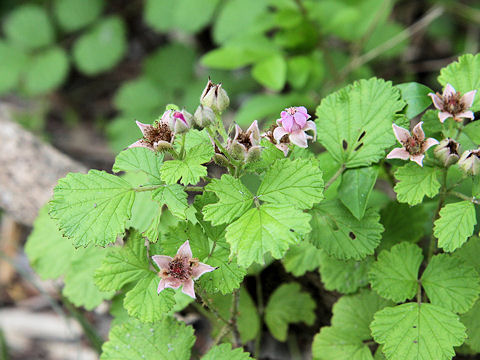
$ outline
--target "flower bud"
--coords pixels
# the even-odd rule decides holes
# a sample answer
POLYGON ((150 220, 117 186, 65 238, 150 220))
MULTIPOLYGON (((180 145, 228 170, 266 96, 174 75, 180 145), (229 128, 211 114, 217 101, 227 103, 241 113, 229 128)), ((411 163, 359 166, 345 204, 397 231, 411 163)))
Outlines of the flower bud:
POLYGON ((474 176, 479 174, 480 170, 480 147, 479 149, 466 151, 463 153, 458 162, 459 166, 465 174, 474 176))
POLYGON ((445 167, 447 167, 457 162, 459 158, 459 151, 460 147, 459 143, 454 140, 450 138, 445 138, 438 144, 434 150, 434 154, 436 158, 442 162, 445 167))
POLYGON ((213 157, 214 162, 218 165, 224 167, 228 167, 229 163, 228 159, 223 155, 218 153, 215 153, 213 157))
POLYGON ((161 121, 169 126, 170 130, 176 134, 179 134, 187 132, 191 126, 193 118, 193 116, 185 110, 180 111, 174 110, 167 110, 162 116, 161 121))
POLYGON ((230 102, 229 98, 225 90, 223 89, 221 84, 215 84, 209 79, 207 84, 200 98, 200 101, 203 106, 211 108, 214 111, 220 113, 222 112, 229 106, 230 102))
POLYGON ((196 111, 195 110, 194 119, 195 123, 201 128, 203 128, 215 123, 216 117, 214 112, 211 108, 203 106, 204 105, 199 105, 196 111))

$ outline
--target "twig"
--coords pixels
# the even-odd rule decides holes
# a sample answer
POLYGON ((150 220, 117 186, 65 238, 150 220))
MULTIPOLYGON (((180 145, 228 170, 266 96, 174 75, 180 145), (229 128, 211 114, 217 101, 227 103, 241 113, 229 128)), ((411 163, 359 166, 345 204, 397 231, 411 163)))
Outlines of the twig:
POLYGON ((469 201, 475 204, 480 205, 480 199, 478 199, 475 197, 469 197, 459 192, 455 191, 451 191, 446 194, 448 194, 452 195, 466 201, 469 201))
POLYGON ((345 164, 342 164, 340 168, 337 171, 327 182, 324 187, 324 191, 326 191, 336 180, 345 170, 346 167, 345 164))
POLYGON ((220 330, 218 334, 210 348, 212 348, 217 345, 219 344, 223 337, 227 335, 230 328, 229 326, 225 324, 220 330))
POLYGON ((231 323, 234 337, 234 347, 238 347, 241 346, 241 340, 240 335, 237 324, 238 311, 239 303, 239 289, 236 289, 233 294, 232 312, 232 316, 230 322, 231 323))

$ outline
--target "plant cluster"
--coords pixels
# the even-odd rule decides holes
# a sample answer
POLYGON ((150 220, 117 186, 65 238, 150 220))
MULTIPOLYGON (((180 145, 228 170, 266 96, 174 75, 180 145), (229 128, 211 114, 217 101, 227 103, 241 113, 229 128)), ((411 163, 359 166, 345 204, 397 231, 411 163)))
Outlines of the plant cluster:
POLYGON ((152 123, 137 122, 139 139, 118 155, 111 173, 91 169, 87 174, 72 173, 59 180, 50 203, 42 210, 25 249, 35 270, 44 278, 65 277, 64 295, 76 305, 91 309, 105 300, 112 300, 113 325, 100 358, 158 359, 189 359, 195 339, 193 329, 173 316, 190 305, 212 321, 213 346, 201 359, 248 359, 250 355, 239 347, 246 344, 257 357, 260 353, 263 323, 277 341, 286 341, 290 324, 302 322, 313 326, 320 299, 302 286, 301 276, 318 269, 323 288, 343 294, 334 305, 331 325, 322 327, 312 343, 313 359, 451 359, 456 352, 480 353, 480 332, 476 324, 480 313, 480 281, 478 259, 480 255, 476 208, 480 203, 480 122, 473 117, 480 108, 480 55, 466 55, 441 70, 438 80, 445 90, 442 95, 418 83, 393 84, 378 78, 357 81, 325 97, 318 105, 314 122, 304 106, 287 106, 275 123, 262 134, 256 120, 245 131, 237 125, 226 130, 221 116, 231 101, 222 86, 208 82, 194 115, 174 105, 168 105, 163 115, 152 123), (264 300, 259 273, 273 261, 281 261, 286 271, 299 280, 282 283, 264 300), (255 301, 244 284, 245 276, 256 276, 257 286, 255 301), (309 149, 317 140, 324 150, 317 154, 309 149), (421 121, 409 131, 412 119, 421 115, 421 121), (436 109, 424 110, 433 103, 436 109))

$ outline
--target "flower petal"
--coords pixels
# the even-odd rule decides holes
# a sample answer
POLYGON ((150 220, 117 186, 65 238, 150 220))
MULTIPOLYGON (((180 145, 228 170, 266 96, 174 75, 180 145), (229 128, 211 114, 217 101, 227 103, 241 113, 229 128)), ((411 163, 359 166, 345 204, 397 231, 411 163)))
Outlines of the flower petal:
POLYGON ((421 121, 413 128, 412 132, 419 141, 423 141, 425 138, 425 134, 422 128, 423 122, 424 121, 421 121))
POLYGON ((160 279, 160 281, 157 289, 157 293, 160 294, 160 292, 164 290, 165 288, 166 283, 164 279, 160 279))
POLYGON ((473 120, 474 118, 474 113, 471 111, 465 111, 463 112, 462 112, 456 115, 455 118, 469 118, 473 120))
POLYGON ((296 123, 297 124, 298 124, 300 128, 303 128, 305 126, 306 122, 307 119, 305 114, 300 112, 296 112, 293 116, 296 123))
POLYGON ((293 116, 289 115, 282 117, 282 126, 287 132, 291 132, 292 130, 293 124, 294 126, 294 121, 293 116))
POLYGON ((294 144, 298 146, 303 148, 307 148, 308 146, 307 141, 307 137, 304 131, 300 130, 299 130, 290 134, 289 137, 290 141, 294 144))
POLYGON ((447 119, 451 117, 453 117, 453 115, 447 112, 443 111, 442 112, 438 112, 440 113, 438 114, 440 122, 442 123, 447 119))
POLYGON ((148 143, 142 139, 139 140, 129 146, 128 147, 128 148, 141 147, 147 148, 153 150, 154 148, 148 143))
POLYGON ((424 154, 420 154, 418 155, 414 155, 410 157, 410 160, 415 162, 422 167, 423 167, 423 160, 425 155, 424 154))
POLYGON ((217 267, 213 267, 207 264, 206 264, 199 262, 197 265, 192 268, 192 278, 196 280, 197 279, 202 275, 205 273, 213 271, 218 268, 217 267))
POLYGON ((444 98, 449 97, 456 94, 456 91, 451 84, 447 83, 447 84, 444 90, 443 95, 444 98))
POLYGON ((182 256, 180 257, 191 259, 193 256, 189 243, 189 242, 187 239, 178 250, 177 252, 177 256, 182 256))
POLYGON ((251 133, 251 140, 253 136, 253 140, 258 141, 260 138, 260 131, 258 125, 258 121, 256 120, 252 122, 252 123, 246 131, 251 133))
POLYGON ((314 132, 313 141, 317 140, 316 139, 317 132, 316 131, 316 125, 314 121, 307 121, 305 127, 301 130, 306 131, 312 131, 314 132))
POLYGON ((296 111, 300 113, 303 113, 306 117, 306 119, 309 119, 311 117, 308 113, 307 109, 303 106, 298 106, 300 107, 296 107, 296 111))
POLYGON ((189 279, 183 282, 182 292, 187 295, 193 298, 194 299, 196 298, 194 290, 194 283, 192 279, 189 279))
POLYGON ((136 121, 137 126, 139 127, 144 137, 146 135, 146 131, 150 129, 151 127, 152 129, 152 125, 148 124, 145 124, 138 121, 136 121))
POLYGON ((435 107, 436 108, 439 110, 442 110, 444 105, 443 99, 439 96, 438 95, 433 93, 429 93, 428 96, 430 96, 435 107))
POLYGON ((169 265, 172 260, 172 257, 164 255, 156 255, 152 256, 152 259, 157 265, 161 270, 170 268, 169 267, 169 265))
POLYGON ((164 287, 167 288, 178 289, 182 284, 183 283, 179 280, 172 277, 168 277, 167 279, 164 279, 164 283, 165 283, 164 287))
POLYGON ((407 130, 396 125, 397 124, 392 124, 393 129, 395 136, 400 143, 403 144, 407 142, 410 137, 410 132, 407 130))
POLYGON ((423 152, 425 152, 431 147, 435 145, 439 144, 439 141, 433 138, 427 138, 423 144, 422 149, 423 152))
POLYGON ((466 93, 462 96, 461 101, 465 106, 465 108, 470 108, 473 104, 476 92, 477 92, 477 90, 473 90, 466 93))
POLYGON ((235 124, 235 133, 234 140, 238 139, 238 136, 243 132, 241 128, 238 124, 235 124))
POLYGON ((288 133, 284 128, 279 126, 280 127, 275 128, 273 132, 273 136, 276 141, 279 142, 282 137, 288 133))
POLYGON ((410 157, 410 155, 408 151, 403 148, 395 148, 385 157, 388 159, 397 159, 408 160, 410 157))
POLYGON ((289 146, 287 144, 283 143, 280 143, 275 145, 279 150, 283 151, 284 155, 287 156, 289 151, 289 146))

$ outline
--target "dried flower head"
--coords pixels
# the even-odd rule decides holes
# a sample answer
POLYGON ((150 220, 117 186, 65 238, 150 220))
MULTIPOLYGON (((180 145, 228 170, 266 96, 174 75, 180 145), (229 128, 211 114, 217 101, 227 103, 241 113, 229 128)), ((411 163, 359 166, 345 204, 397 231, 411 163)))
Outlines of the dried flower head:
POLYGON ((257 120, 255 120, 245 132, 237 125, 235 125, 235 135, 233 139, 228 139, 227 148, 230 152, 233 157, 238 160, 249 162, 255 161, 259 159, 261 150, 260 141, 260 133, 257 120))
POLYGON ((282 138, 287 134, 290 142, 300 147, 305 148, 308 146, 307 141, 309 139, 315 140, 316 136, 316 124, 312 121, 307 121, 310 117, 305 107, 302 106, 298 107, 290 107, 281 112, 281 118, 277 120, 278 127, 274 129, 273 136, 277 143, 281 143, 282 138), (313 131, 313 137, 306 134, 306 131, 313 131))
POLYGON ((423 122, 420 122, 413 128, 411 136, 409 131, 394 124, 392 125, 394 133, 398 141, 402 144, 402 148, 395 148, 387 155, 386 159, 391 159, 396 158, 404 160, 410 160, 415 162, 421 166, 423 165, 424 154, 430 147, 439 143, 435 138, 429 138, 425 139, 425 134, 422 128, 423 122))
POLYGON ((144 124, 138 121, 136 121, 137 126, 139 127, 143 135, 143 138, 130 145, 129 148, 138 147, 144 147, 156 151, 168 150, 168 149, 172 148, 172 143, 174 139, 174 134, 166 123, 162 121, 157 121, 152 125, 148 124, 144 124))
POLYGON ((188 239, 178 250, 174 258, 164 255, 156 255, 152 256, 153 261, 157 264, 160 269, 159 275, 161 279, 158 286, 157 292, 159 293, 166 288, 178 289, 179 287, 183 285, 182 292, 194 298, 196 298, 194 290, 194 285, 193 280, 197 279, 205 273, 215 270, 216 268, 200 262, 195 257, 194 259, 192 253, 188 239))
POLYGON ((475 176, 480 173, 480 147, 479 149, 466 151, 463 153, 458 162, 459 166, 465 174, 475 176))
POLYGON ((441 140, 434 150, 434 156, 438 159, 443 163, 445 167, 447 167, 455 163, 459 160, 460 144, 453 139, 449 138, 441 140))
POLYGON ((436 94, 432 93, 427 94, 432 98, 434 106, 440 111, 438 115, 441 122, 443 123, 447 118, 452 117, 455 121, 459 122, 463 121, 463 118, 467 118, 474 119, 474 114, 470 109, 474 101, 476 90, 470 91, 461 96, 461 92, 456 92, 452 85, 447 84, 441 96, 438 92, 436 94))

